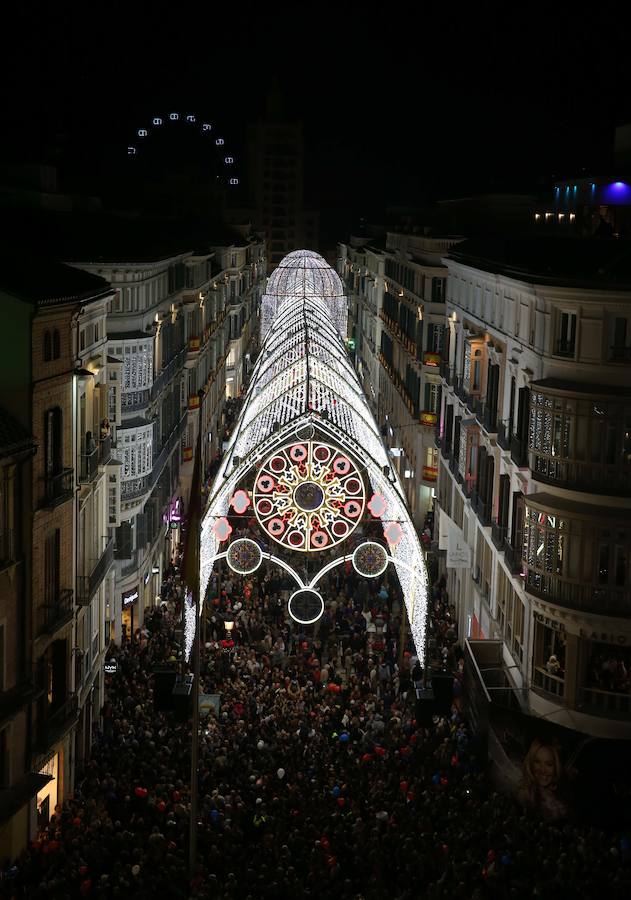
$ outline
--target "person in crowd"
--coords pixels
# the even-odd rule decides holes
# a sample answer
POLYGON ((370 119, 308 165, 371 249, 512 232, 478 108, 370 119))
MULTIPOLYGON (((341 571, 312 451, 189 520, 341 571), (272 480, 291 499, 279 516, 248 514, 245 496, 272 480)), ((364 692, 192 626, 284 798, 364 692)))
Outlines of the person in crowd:
MULTIPOLYGON (((368 628, 383 582, 367 582, 361 608, 355 608, 346 574, 333 570, 320 583, 329 618, 330 638, 321 633, 325 620, 305 628, 274 612, 273 599, 283 590, 283 572, 263 568, 244 578, 232 576, 231 590, 214 596, 212 614, 219 624, 230 610, 236 622, 228 642, 218 624, 201 649, 201 692, 220 696, 219 710, 204 718, 199 740, 198 797, 198 865, 192 881, 188 874, 191 726, 161 704, 154 669, 176 666, 181 654, 178 619, 164 604, 149 613, 139 636, 109 649, 118 662, 118 673, 105 676, 106 703, 95 731, 92 754, 74 789, 19 860, 3 860, 0 898, 42 900, 86 897, 195 900, 321 900, 331 897, 348 900, 531 897, 538 897, 606 895, 616 900, 631 896, 631 862, 628 838, 556 823, 563 822, 558 754, 548 744, 533 745, 524 768, 523 806, 492 791, 459 703, 422 724, 409 686, 445 666, 455 675, 462 670, 462 651, 457 642, 455 613, 442 582, 433 583, 424 674, 418 659, 410 669, 411 642, 398 649, 399 624, 386 614, 383 636, 368 628)), ((392 582, 387 588, 387 598, 402 603, 392 582)), ((180 562, 173 560, 173 581, 180 562)))

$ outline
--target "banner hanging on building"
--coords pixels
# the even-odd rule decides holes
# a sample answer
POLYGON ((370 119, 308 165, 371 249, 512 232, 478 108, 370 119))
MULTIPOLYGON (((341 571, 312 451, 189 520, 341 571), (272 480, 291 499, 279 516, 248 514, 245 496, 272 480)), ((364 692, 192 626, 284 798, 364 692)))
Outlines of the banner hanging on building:
POLYGON ((449 520, 449 526, 446 564, 447 568, 470 568, 472 563, 471 554, 471 549, 464 537, 462 530, 458 528, 452 520, 449 520))

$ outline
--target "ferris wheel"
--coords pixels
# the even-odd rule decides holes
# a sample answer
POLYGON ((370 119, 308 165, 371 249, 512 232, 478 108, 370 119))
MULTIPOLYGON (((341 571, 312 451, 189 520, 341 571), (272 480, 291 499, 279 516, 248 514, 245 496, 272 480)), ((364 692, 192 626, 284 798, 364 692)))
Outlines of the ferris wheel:
POLYGON ((241 183, 237 171, 237 161, 222 133, 209 119, 200 117, 194 113, 181 113, 177 111, 163 115, 156 115, 136 128, 126 148, 126 154, 129 159, 140 162, 150 154, 151 147, 160 136, 193 135, 199 137, 202 149, 205 144, 209 152, 207 157, 213 160, 216 180, 231 188, 237 187, 241 183))

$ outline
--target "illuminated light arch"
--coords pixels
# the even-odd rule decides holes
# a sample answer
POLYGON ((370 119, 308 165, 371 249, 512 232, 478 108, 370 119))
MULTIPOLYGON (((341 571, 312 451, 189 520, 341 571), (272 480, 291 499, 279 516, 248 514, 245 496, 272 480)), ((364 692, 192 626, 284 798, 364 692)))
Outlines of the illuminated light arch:
MULTIPOLYGON (((219 546, 214 526, 217 521, 229 514, 229 503, 239 486, 257 479, 262 464, 289 446, 312 440, 340 449, 364 474, 367 489, 379 497, 379 518, 385 534, 397 539, 388 545, 388 561, 394 565, 402 590, 416 651, 423 662, 425 655, 428 582, 423 552, 410 515, 400 479, 393 470, 379 430, 346 351, 335 305, 329 301, 337 299, 337 276, 318 255, 301 250, 287 256, 282 276, 272 272, 269 283, 278 293, 268 311, 270 319, 244 402, 224 457, 212 485, 202 523, 200 567, 201 597, 205 594, 219 546), (317 271, 321 293, 309 293, 311 275, 300 275, 301 263, 318 258, 323 263, 302 265, 303 272, 317 271), (328 278, 333 286, 332 294, 321 288, 328 278), (295 261, 298 275, 287 274, 295 261)), ((327 570, 353 558, 343 553, 313 576, 309 587, 313 587, 327 570)), ((276 562, 287 570, 287 563, 276 562)))
POLYGON ((182 129, 186 132, 198 134, 201 140, 206 141, 209 147, 214 153, 219 164, 219 171, 224 172, 223 177, 219 176, 222 182, 233 187, 240 185, 240 178, 235 170, 237 161, 232 151, 228 152, 225 139, 222 132, 211 119, 199 116, 195 113, 189 112, 172 111, 165 114, 154 115, 137 127, 133 132, 129 143, 126 149, 126 155, 133 159, 141 159, 144 154, 143 150, 150 143, 153 136, 159 133, 176 128, 182 129))

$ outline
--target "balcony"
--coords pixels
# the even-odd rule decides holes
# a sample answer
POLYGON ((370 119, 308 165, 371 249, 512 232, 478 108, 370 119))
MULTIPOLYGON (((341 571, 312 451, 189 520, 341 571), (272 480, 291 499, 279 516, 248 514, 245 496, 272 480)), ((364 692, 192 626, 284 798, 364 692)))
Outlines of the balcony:
POLYGON ((631 588, 606 585, 597 585, 566 580, 559 576, 544 574, 529 568, 526 571, 525 588, 528 593, 565 608, 596 615, 609 615, 624 618, 631 618, 631 588))
POLYGON ((111 436, 107 435, 106 437, 101 439, 98 446, 99 458, 99 465, 105 466, 111 459, 111 436))
POLYGON ((609 357, 610 361, 620 362, 631 363, 631 347, 621 346, 614 346, 610 346, 610 352, 609 357))
POLYGON ((69 731, 76 721, 78 710, 78 699, 77 694, 67 696, 61 703, 53 703, 40 707, 37 724, 37 745, 40 750, 46 749, 55 743, 65 734, 69 731))
POLYGON ((55 474, 47 474, 44 479, 45 483, 45 501, 47 505, 53 507, 59 505, 72 497, 74 488, 74 469, 64 469, 60 472, 55 474))
POLYGON ((4 568, 16 561, 17 555, 16 540, 18 536, 14 530, 6 527, 0 535, 0 571, 4 568))
POLYGON ((38 607, 36 612, 37 626, 37 636, 52 635, 66 624, 71 621, 73 613, 73 593, 72 589, 60 589, 54 601, 38 607))
POLYGON ((91 572, 89 576, 77 575, 77 604, 81 606, 89 603, 103 581, 113 562, 114 556, 114 541, 111 537, 106 543, 103 552, 91 572))
POLYGON ((150 400, 151 396, 151 390, 149 389, 121 393, 121 410, 124 412, 131 412, 140 410, 146 407, 150 400))
POLYGON ((533 670, 533 686, 538 689, 557 698, 562 700, 564 697, 564 679, 549 673, 544 668, 536 666, 533 670))
POLYGON ((497 424, 497 442, 501 449, 508 451, 510 450, 510 444, 512 435, 509 429, 509 424, 503 421, 497 424))
POLYGON ((568 460, 543 455, 534 450, 532 468, 534 478, 543 483, 562 486, 576 490, 599 494, 631 496, 631 467, 613 466, 591 462, 568 460))
POLYGON ((482 525, 487 526, 491 526, 490 509, 477 492, 473 493, 472 504, 475 512, 482 525))
POLYGON ((505 540, 503 549, 505 554, 505 560, 512 574, 516 575, 522 573, 522 568, 521 549, 515 549, 508 540, 505 540))
POLYGON ((90 483, 98 476, 99 454, 98 448, 96 448, 88 453, 80 453, 79 483, 90 483))
POLYGON ((510 447, 511 457, 513 461, 518 467, 523 468, 528 467, 528 446, 527 439, 513 436, 510 441, 510 447))
POLYGON ((498 524, 496 520, 491 520, 491 538, 497 550, 503 553, 507 537, 507 526, 498 524))
POLYGON ((423 353, 423 357, 422 359, 423 365, 434 368, 439 368, 441 365, 441 357, 439 353, 427 351, 423 353))
POLYGON ((609 718, 620 718, 628 720, 631 715, 631 696, 630 692, 622 693, 610 692, 582 686, 579 690, 579 698, 578 709, 587 714, 605 716, 609 718))
POLYGON ((575 342, 565 339, 556 340, 556 355, 567 358, 575 358, 575 342))
POLYGON ((169 384, 172 379, 183 366, 186 359, 187 351, 187 346, 180 349, 177 353, 166 365, 154 380, 151 390, 151 400, 155 399, 166 385, 169 384))
POLYGON ((454 380, 453 373, 453 369, 446 360, 441 360, 440 365, 440 374, 447 384, 451 386, 454 380))

